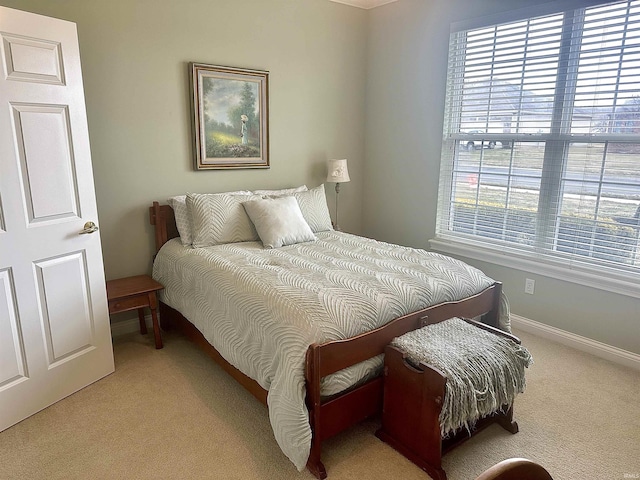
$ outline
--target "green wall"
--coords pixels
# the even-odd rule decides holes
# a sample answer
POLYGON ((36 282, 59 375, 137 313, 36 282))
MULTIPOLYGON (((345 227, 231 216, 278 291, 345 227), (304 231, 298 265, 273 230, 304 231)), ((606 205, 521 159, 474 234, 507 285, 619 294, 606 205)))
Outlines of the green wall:
MULTIPOLYGON (((383 240, 429 249, 428 241, 435 236, 436 208, 445 93, 449 27, 452 22, 546 2, 538 0, 402 0, 373 10, 369 19, 365 154, 366 161, 363 203, 363 234, 383 240)), ((503 283, 511 304, 512 313, 633 352, 640 353, 640 300, 471 259, 461 258, 503 283), (536 279, 535 295, 524 295, 525 278, 536 279)))
MULTIPOLYGON (((148 208, 155 199, 165 204, 168 196, 190 192, 206 193, 243 189, 291 187, 306 183, 310 188, 325 181, 328 158, 347 158, 352 181, 341 188, 340 224, 347 231, 360 232, 364 138, 363 120, 366 49, 366 11, 327 1, 301 0, 0 0, 1 5, 76 22, 78 29, 106 279, 150 272, 153 252, 153 232, 148 220, 148 208), (188 62, 197 62, 270 71, 270 170, 193 171, 193 163, 188 62)), ((334 190, 327 187, 328 202, 333 213, 334 190)))

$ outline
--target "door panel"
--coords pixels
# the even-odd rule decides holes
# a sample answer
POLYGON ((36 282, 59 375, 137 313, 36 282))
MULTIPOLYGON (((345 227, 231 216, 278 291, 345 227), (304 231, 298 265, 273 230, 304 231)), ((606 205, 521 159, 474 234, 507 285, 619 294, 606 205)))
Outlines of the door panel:
POLYGON ((73 169, 70 132, 67 108, 63 106, 19 105, 13 104, 15 141, 17 147, 22 175, 24 195, 28 213, 28 223, 56 218, 77 217, 77 199, 76 181, 73 169))
POLYGON ((7 34, 2 34, 5 53, 5 66, 8 80, 20 80, 55 84, 64 85, 64 73, 62 59, 60 52, 60 43, 34 38, 23 37, 7 34))
POLYGON ((5 230, 4 221, 4 217, 2 201, 2 197, 0 194, 0 234, 4 232, 5 230))
POLYGON ((0 332, 3 332, 0 336, 0 389, 7 388, 13 383, 26 377, 26 366, 24 356, 24 346, 16 308, 15 292, 10 269, 5 269, 0 272, 0 332))
POLYGON ((114 368, 100 237, 99 233, 79 235, 86 221, 98 223, 76 27, 73 23, 0 7, 0 31, 3 62, 0 66, 0 284, 0 431, 112 372, 114 368))
POLYGON ((88 287, 85 274, 86 262, 83 253, 75 253, 61 257, 35 262, 35 268, 37 279, 40 313, 48 355, 49 367, 74 354, 87 353, 93 345, 93 322, 91 316, 88 287))

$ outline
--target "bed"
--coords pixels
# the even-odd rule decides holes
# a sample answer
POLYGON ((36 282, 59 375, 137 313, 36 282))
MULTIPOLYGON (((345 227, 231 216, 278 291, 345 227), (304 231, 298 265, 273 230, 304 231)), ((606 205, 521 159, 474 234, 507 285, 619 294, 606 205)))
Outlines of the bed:
MULTIPOLYGON (((173 208, 154 201, 149 211, 155 235, 154 277, 165 285, 160 300, 160 315, 163 328, 177 328, 204 350, 253 395, 269 407, 269 415, 278 445, 300 471, 305 466, 318 478, 326 478, 327 473, 321 459, 322 441, 382 411, 383 387, 380 371, 385 346, 394 338, 419 327, 457 316, 470 318, 481 316, 485 323, 508 329, 508 307, 500 284, 464 263, 442 256, 332 231, 317 233, 317 241, 268 250, 259 242, 234 243, 204 248, 189 248, 181 244, 173 208), (355 312, 367 311, 367 295, 374 299, 379 292, 368 292, 368 285, 378 280, 394 290, 398 271, 388 279, 379 273, 381 268, 395 269, 395 263, 409 262, 417 270, 424 254, 446 263, 445 274, 456 276, 469 271, 474 281, 467 279, 454 288, 436 285, 430 292, 431 303, 409 297, 409 308, 392 298, 384 299, 386 311, 375 321, 344 321, 355 312), (364 275, 360 250, 387 253, 392 260, 378 262, 374 280, 359 282, 359 275, 364 275), (352 306, 344 293, 354 282, 362 301, 352 306), (318 288, 314 298, 303 300, 304 309, 299 306, 298 290, 318 288), (336 305, 330 315, 337 323, 328 323, 322 318, 321 305, 336 305), (308 276, 331 282, 331 288, 307 286, 308 276), (309 274, 290 273, 300 264, 311 264, 309 274), (301 324, 309 327, 300 337, 291 335, 301 324), (177 273, 168 273, 162 269, 168 265, 181 267, 177 273), (333 296, 325 292, 342 283, 333 296), (268 340, 269 331, 275 331, 275 340, 268 340), (275 345, 273 351, 266 351, 266 344, 275 345), (354 256, 354 266, 349 266, 349 256, 354 256), (213 270, 199 264, 203 259, 213 270), (273 358, 286 358, 280 365, 273 358), (275 324, 276 317, 286 325, 275 324), (247 365, 248 358, 253 358, 254 364, 247 365), (273 307, 276 296, 279 307, 273 307), (210 325, 208 317, 216 317, 210 325)), ((418 276, 426 284, 432 285, 430 278, 418 276)), ((400 289, 397 296, 408 296, 400 289)))

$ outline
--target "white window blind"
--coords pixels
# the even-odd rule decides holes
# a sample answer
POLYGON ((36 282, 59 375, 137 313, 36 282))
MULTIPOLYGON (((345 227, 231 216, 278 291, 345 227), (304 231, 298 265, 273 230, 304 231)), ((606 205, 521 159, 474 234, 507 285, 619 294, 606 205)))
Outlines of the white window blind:
POLYGON ((467 243, 483 248, 491 248, 575 268, 589 268, 638 283, 640 270, 640 0, 617 2, 451 33, 436 241, 467 243))

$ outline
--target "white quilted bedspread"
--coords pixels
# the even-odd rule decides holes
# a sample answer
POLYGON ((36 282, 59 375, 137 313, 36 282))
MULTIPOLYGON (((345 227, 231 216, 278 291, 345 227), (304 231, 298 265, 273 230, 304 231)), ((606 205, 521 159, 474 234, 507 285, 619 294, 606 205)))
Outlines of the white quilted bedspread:
MULTIPOLYGON (((309 345, 353 336, 378 327, 398 317, 442 302, 462 299, 489 287, 494 281, 478 270, 460 261, 441 255, 332 231, 317 233, 318 241, 274 249, 263 249, 260 242, 247 242, 195 249, 183 246, 177 238, 163 246, 154 263, 153 277, 164 285, 161 300, 179 311, 195 325, 224 358, 267 390, 270 421, 279 446, 300 471, 305 467, 310 448, 311 434, 305 400, 304 361, 309 345)), ((323 382, 323 395, 336 393, 361 379, 382 362, 378 359, 337 373, 323 382)))

